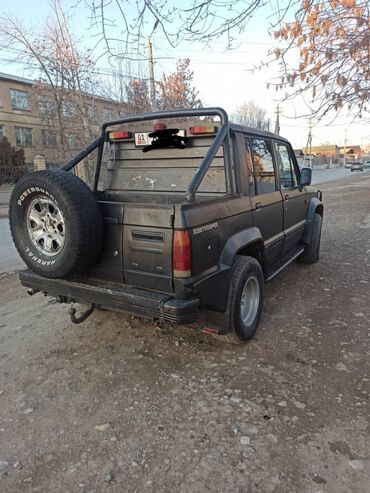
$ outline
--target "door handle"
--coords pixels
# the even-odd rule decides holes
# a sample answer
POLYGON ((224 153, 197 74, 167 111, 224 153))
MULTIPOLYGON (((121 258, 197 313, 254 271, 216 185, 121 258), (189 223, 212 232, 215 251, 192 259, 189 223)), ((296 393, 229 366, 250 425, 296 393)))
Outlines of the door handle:
POLYGON ((257 210, 262 209, 262 204, 261 202, 257 202, 256 204, 255 202, 255 209, 257 210))

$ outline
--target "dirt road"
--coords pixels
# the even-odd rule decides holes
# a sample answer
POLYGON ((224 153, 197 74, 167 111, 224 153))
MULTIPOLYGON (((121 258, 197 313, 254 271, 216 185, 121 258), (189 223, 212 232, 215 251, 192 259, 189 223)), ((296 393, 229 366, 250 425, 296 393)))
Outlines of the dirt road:
POLYGON ((208 336, 182 328, 175 329, 119 314, 99 312, 78 328, 69 323, 66 308, 38 295, 29 298, 19 285, 15 274, 1 276, 0 284, 0 491, 5 492, 99 493, 104 492, 189 492, 364 493, 370 490, 370 439, 369 435, 370 351, 370 177, 356 176, 350 179, 323 185, 326 211, 323 234, 321 262, 311 267, 295 263, 267 286, 265 313, 257 338, 243 347, 232 347, 208 336))

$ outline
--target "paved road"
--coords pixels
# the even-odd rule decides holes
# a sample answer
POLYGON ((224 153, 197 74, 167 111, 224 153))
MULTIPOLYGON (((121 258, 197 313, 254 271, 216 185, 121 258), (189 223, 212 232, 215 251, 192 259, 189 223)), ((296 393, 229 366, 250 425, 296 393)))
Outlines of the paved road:
POLYGON ((370 405, 369 289, 370 277, 370 177, 324 184, 325 214, 320 262, 310 266, 294 263, 266 286, 265 309, 261 325, 255 339, 246 345, 231 347, 213 338, 184 327, 174 328, 121 314, 97 312, 78 328, 69 322, 66 307, 52 302, 40 294, 30 298, 19 284, 16 274, 0 277, 0 487, 2 493, 28 492, 79 493, 191 492, 290 493, 368 493, 370 481, 370 444, 369 427, 370 405))
POLYGON ((23 262, 19 256, 14 246, 11 236, 7 217, 2 219, 0 219, 0 274, 6 272, 10 272, 18 270, 24 266, 23 262))
POLYGON ((370 169, 368 169, 363 172, 352 172, 348 169, 340 168, 333 168, 335 169, 315 170, 313 171, 312 180, 312 184, 318 184, 352 177, 352 178, 356 175, 361 175, 365 176, 370 174, 370 169))

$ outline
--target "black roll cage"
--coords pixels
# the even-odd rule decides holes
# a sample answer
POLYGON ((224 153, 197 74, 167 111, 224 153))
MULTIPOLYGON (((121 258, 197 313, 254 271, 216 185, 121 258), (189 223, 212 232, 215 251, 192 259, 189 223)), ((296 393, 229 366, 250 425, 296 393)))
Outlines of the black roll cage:
POLYGON ((65 171, 69 171, 92 152, 98 148, 93 184, 93 191, 97 190, 101 166, 104 144, 106 140, 106 129, 111 126, 135 122, 171 118, 176 118, 198 116, 219 116, 221 123, 219 130, 212 144, 209 148, 192 180, 189 185, 186 194, 186 200, 194 202, 196 193, 216 154, 220 146, 224 143, 224 149, 225 169, 227 189, 227 193, 236 193, 236 185, 235 176, 233 170, 231 146, 228 115, 224 109, 217 107, 208 107, 210 108, 168 110, 138 114, 116 119, 106 121, 101 126, 101 131, 100 136, 83 149, 74 157, 64 165, 61 169, 65 171))

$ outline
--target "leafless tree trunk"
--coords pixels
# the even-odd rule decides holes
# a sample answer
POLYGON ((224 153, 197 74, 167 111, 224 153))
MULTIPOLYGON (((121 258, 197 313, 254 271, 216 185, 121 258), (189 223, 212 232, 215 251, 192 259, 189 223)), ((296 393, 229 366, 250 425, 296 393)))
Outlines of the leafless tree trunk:
POLYGON ((267 116, 267 111, 261 107, 254 101, 250 101, 244 103, 238 107, 232 116, 234 122, 242 125, 247 126, 258 128, 265 130, 270 130, 270 120, 267 116))
MULTIPOLYGON (((82 49, 71 28, 69 20, 62 8, 61 0, 48 0, 54 11, 51 20, 46 20, 40 32, 31 28, 27 28, 18 20, 10 16, 4 16, 0 18, 0 46, 7 47, 11 46, 19 52, 18 60, 28 64, 29 70, 32 75, 38 75, 40 82, 36 87, 35 92, 39 105, 44 105, 44 117, 46 125, 56 133, 57 137, 58 160, 63 161, 71 155, 71 148, 70 136, 77 139, 80 145, 85 145, 96 135, 97 126, 92 117, 94 102, 93 94, 97 94, 101 91, 99 78, 94 69, 95 61, 90 50, 82 49)), ((88 182, 91 178, 91 167, 86 163, 77 169, 78 173, 88 182)))

